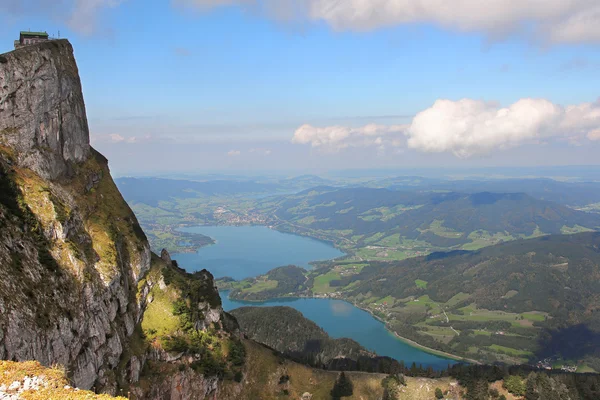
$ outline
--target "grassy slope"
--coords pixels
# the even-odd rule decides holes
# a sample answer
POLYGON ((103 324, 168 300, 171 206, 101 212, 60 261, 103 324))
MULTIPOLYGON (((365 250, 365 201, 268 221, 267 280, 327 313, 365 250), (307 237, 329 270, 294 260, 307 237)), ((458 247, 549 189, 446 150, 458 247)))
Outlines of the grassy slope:
MULTIPOLYGON (((275 354, 269 349, 250 341, 244 341, 247 350, 248 358, 244 380, 245 384, 241 387, 233 382, 225 382, 218 399, 227 400, 240 399, 240 400, 298 399, 307 392, 313 395, 312 400, 330 400, 330 392, 338 375, 337 372, 314 369, 284 359, 275 354), (289 383, 279 384, 282 375, 290 375, 289 383), (283 390, 288 390, 289 396, 283 395, 283 390)), ((354 385, 354 396, 343 398, 348 400, 371 399, 377 399, 383 396, 383 388, 381 382, 386 376, 382 374, 374 374, 355 372, 345 372, 354 385)), ((431 399, 433 391, 437 386, 446 391, 453 379, 445 379, 407 378, 407 385, 401 399, 431 399)))
MULTIPOLYGON (((91 400, 126 399, 123 397, 116 398, 108 395, 99 395, 89 391, 79 390, 71 388, 67 379, 65 370, 57 367, 49 368, 44 367, 37 361, 18 362, 6 361, 0 361, 0 386, 4 386, 8 387, 15 382, 20 382, 22 387, 25 377, 42 379, 46 387, 35 390, 28 390, 20 393, 20 399, 27 400, 91 400)), ((4 393, 11 394, 15 393, 8 390, 4 393)))

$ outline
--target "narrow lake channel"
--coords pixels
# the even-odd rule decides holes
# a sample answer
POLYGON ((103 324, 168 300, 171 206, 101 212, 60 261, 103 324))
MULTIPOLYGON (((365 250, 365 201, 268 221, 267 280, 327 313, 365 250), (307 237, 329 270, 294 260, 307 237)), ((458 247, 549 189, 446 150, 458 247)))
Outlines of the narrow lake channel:
MULTIPOLYGON (((195 253, 173 254, 181 266, 191 272, 206 268, 217 278, 227 276, 239 279, 263 274, 276 267, 291 264, 309 268, 309 261, 332 259, 344 255, 340 251, 325 243, 305 237, 277 232, 266 227, 254 226, 235 227, 231 226, 202 226, 181 229, 188 232, 200 233, 212 237, 217 244, 200 249, 195 253)), ((283 305, 295 308, 326 331, 333 338, 347 337, 355 340, 366 348, 384 356, 388 356, 404 361, 409 367, 412 362, 442 370, 455 361, 429 353, 403 342, 386 329, 384 324, 369 313, 341 300, 304 298, 300 299, 275 299, 260 303, 250 303, 228 299, 228 292, 221 292, 223 307, 226 311, 243 306, 268 306, 283 305)))

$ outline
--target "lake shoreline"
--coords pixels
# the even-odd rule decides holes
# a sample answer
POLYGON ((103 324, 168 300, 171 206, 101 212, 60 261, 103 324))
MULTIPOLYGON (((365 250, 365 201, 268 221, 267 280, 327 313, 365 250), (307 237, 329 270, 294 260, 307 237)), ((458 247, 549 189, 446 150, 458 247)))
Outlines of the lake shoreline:
MULTIPOLYGON (((308 238, 332 247, 342 253, 342 255, 330 259, 316 260, 310 261, 308 264, 312 267, 320 262, 339 261, 351 260, 354 255, 349 249, 341 247, 335 240, 321 238, 311 234, 304 234, 283 229, 279 229, 279 225, 257 224, 252 223, 244 224, 230 224, 226 223, 220 224, 214 224, 209 224, 204 225, 192 224, 180 224, 176 226, 176 231, 186 233, 186 228, 217 227, 252 227, 257 226, 264 227, 283 234, 297 236, 303 238, 308 238)), ((217 239, 209 236, 214 242, 200 246, 189 252, 175 252, 175 254, 180 253, 187 253, 196 252, 203 248, 217 244, 217 239)), ((336 238, 342 240, 345 238, 336 238)))
POLYGON ((292 233, 283 233, 263 225, 247 225, 241 226, 219 225, 196 225, 176 228, 180 232, 187 234, 201 234, 213 240, 213 245, 203 247, 194 252, 173 252, 172 258, 176 258, 180 265, 185 266, 188 271, 192 272, 203 269, 208 269, 216 278, 229 276, 237 280, 241 280, 262 275, 277 267, 284 265, 297 265, 309 269, 314 269, 319 262, 327 262, 347 255, 330 244, 313 238, 292 233))
MULTIPOLYGON (((227 226, 201 225, 179 228, 179 230, 188 233, 199 233, 212 238, 214 246, 209 246, 196 252, 194 256, 184 257, 180 254, 173 254, 181 266, 191 271, 198 267, 206 268, 213 273, 215 277, 228 276, 237 281, 246 279, 243 275, 254 277, 264 274, 265 260, 263 251, 257 258, 256 251, 266 246, 273 252, 273 243, 278 243, 273 254, 275 264, 282 265, 289 263, 299 264, 293 260, 289 261, 290 255, 304 254, 305 269, 312 270, 321 262, 329 262, 349 256, 332 243, 307 235, 294 232, 283 232, 272 227, 262 225, 250 226, 227 226), (326 246, 334 251, 315 254, 312 243, 326 246), (251 260, 250 268, 258 266, 261 270, 250 270, 246 264, 247 260, 251 260), (235 254, 236 258, 229 258, 231 254, 235 254), (280 236, 274 236, 269 232, 273 232, 280 236), (313 247, 305 248, 307 243, 313 247)), ((377 353, 385 356, 388 347, 396 360, 404 359, 407 363, 411 362, 412 352, 421 352, 438 359, 430 363, 440 370, 446 369, 448 364, 474 362, 465 358, 424 346, 407 338, 402 337, 392 330, 387 322, 370 310, 343 298, 332 298, 327 300, 341 301, 364 313, 365 323, 368 318, 387 339, 380 337, 381 343, 388 343, 377 353), (403 346, 413 349, 404 356, 403 346)), ((232 298, 223 286, 221 296, 227 296, 226 303, 230 300, 237 301, 235 308, 247 305, 266 303, 279 300, 310 299, 322 299, 312 293, 292 294, 253 301, 232 298)), ((337 330, 338 337, 347 337, 346 332, 351 335, 351 331, 337 330)), ((365 343, 371 343, 371 339, 365 338, 365 343)), ((419 365, 419 357, 414 358, 419 365)), ((318 321, 313 321, 322 327, 318 321)))
MULTIPOLYGON (((348 300, 341 298, 337 300, 342 300, 352 305, 361 310, 368 312, 373 317, 384 324, 386 330, 392 334, 401 341, 413 347, 434 355, 443 357, 454 361, 465 362, 473 364, 480 364, 479 361, 470 359, 427 347, 407 338, 401 336, 396 332, 390 328, 387 321, 378 316, 370 310, 348 300)), ((340 260, 354 256, 351 254, 347 253, 348 249, 343 249, 333 240, 326 240, 310 234, 310 230, 306 230, 308 234, 303 234, 280 229, 276 226, 270 226, 262 225, 284 234, 289 234, 301 237, 306 237, 328 244, 342 252, 344 255, 328 260, 322 260, 312 261, 309 263, 314 270, 314 263, 339 260, 340 260)), ((254 301, 250 300, 242 300, 250 303, 263 303, 272 300, 288 298, 290 299, 297 298, 320 298, 314 295, 312 296, 295 296, 279 297, 262 300, 258 300, 254 301)), ((235 300, 240 300, 242 299, 232 299, 235 300)))
MULTIPOLYGON (((399 340, 410 346, 430 354, 458 362, 463 362, 473 364, 481 364, 479 361, 470 359, 438 350, 427 347, 407 338, 401 336, 389 327, 388 322, 376 315, 370 310, 362 307, 357 304, 342 298, 333 298, 336 300, 340 300, 352 305, 358 309, 368 312, 371 316, 383 324, 386 330, 393 335, 399 340)), ((323 299, 322 297, 312 296, 288 296, 276 297, 263 300, 253 300, 237 299, 229 297, 230 290, 224 290, 229 298, 233 300, 249 303, 249 307, 253 303, 264 303, 272 300, 291 299, 323 299)))
POLYGON ((453 354, 438 350, 430 348, 426 346, 422 345, 415 341, 401 336, 396 332, 389 327, 388 322, 376 315, 368 309, 365 309, 355 304, 354 305, 358 308, 368 312, 375 318, 384 324, 387 330, 400 340, 414 347, 425 351, 429 353, 456 361, 466 362, 473 364, 482 364, 478 361, 459 356, 453 354))

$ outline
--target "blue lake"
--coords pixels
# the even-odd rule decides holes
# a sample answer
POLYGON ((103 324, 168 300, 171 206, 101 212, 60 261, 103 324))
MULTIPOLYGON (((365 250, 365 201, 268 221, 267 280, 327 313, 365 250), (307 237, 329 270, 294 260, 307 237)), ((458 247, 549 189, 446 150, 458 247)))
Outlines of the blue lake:
POLYGON ((263 226, 200 226, 179 229, 183 232, 199 233, 213 238, 217 244, 201 248, 196 253, 183 253, 172 255, 177 261, 189 271, 208 270, 217 278, 228 276, 238 280, 263 274, 274 268, 292 264, 306 268, 310 268, 309 262, 332 259, 345 255, 341 251, 326 243, 309 238, 291 234, 282 233, 263 226))
MULTIPOLYGON (((207 268, 216 278, 228 276, 238 279, 264 274, 275 267, 292 264, 309 268, 309 262, 334 258, 344 255, 340 251, 325 243, 301 236, 286 234, 264 227, 203 226, 182 229, 182 231, 200 233, 211 237, 216 240, 216 244, 199 249, 196 253, 173 254, 173 258, 177 260, 180 266, 191 272, 207 268)), ((325 299, 276 299, 261 303, 251 303, 231 300, 224 291, 221 295, 225 311, 247 305, 264 306, 284 305, 295 308, 326 331, 333 338, 347 337, 355 340, 366 348, 380 355, 402 360, 408 365, 413 362, 438 369, 445 368, 454 361, 428 353, 403 342, 386 329, 384 324, 367 312, 341 300, 325 299)))
POLYGON ((305 317, 313 321, 327 332, 332 338, 349 338, 353 339, 369 350, 373 351, 379 355, 387 356, 404 361, 408 367, 414 362, 421 364, 425 367, 431 366, 435 369, 446 369, 449 363, 455 365, 456 361, 434 355, 403 342, 386 329, 384 324, 365 311, 360 309, 349 303, 341 300, 304 298, 296 299, 276 299, 265 302, 247 302, 228 299, 228 292, 221 292, 223 307, 226 311, 245 306, 288 306, 294 308, 303 313, 305 317))

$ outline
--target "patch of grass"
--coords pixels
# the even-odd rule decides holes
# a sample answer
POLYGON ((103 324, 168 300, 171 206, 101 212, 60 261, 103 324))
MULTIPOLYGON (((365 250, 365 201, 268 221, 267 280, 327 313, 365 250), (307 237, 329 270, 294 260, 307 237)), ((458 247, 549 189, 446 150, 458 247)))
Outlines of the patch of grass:
POLYGON ((418 279, 414 281, 416 282, 415 283, 418 288, 426 289, 427 287, 427 281, 422 280, 418 279))
POLYGON ((125 397, 115 397, 103 394, 98 395, 90 391, 82 390, 76 390, 73 388, 65 388, 69 383, 66 377, 66 372, 64 368, 57 366, 50 368, 44 367, 37 361, 18 362, 6 361, 0 361, 0 385, 8 386, 17 380, 22 383, 25 377, 37 377, 42 379, 48 385, 37 390, 28 390, 20 393, 19 398, 25 400, 107 400, 112 399, 125 400, 125 397))
POLYGON ((578 366, 576 373, 597 373, 597 371, 585 364, 578 366))
POLYGON ((536 312, 533 312, 529 313, 523 313, 522 316, 526 319, 531 321, 535 321, 539 322, 543 321, 547 318, 547 314, 546 313, 536 312))
POLYGON ((578 225, 574 225, 573 227, 569 227, 565 225, 561 229, 561 233, 564 234, 573 234, 585 232, 592 232, 595 230, 578 225))
POLYGON ((174 300, 168 293, 157 288, 154 288, 150 294, 154 300, 147 305, 142 322, 142 329, 149 340, 173 333, 178 329, 180 323, 179 318, 173 315, 173 306, 174 300))
POLYGON ((449 308, 453 308, 457 305, 469 299, 470 295, 466 293, 460 292, 459 292, 451 298, 445 303, 445 306, 449 308))
POLYGON ((389 236, 385 237, 378 242, 380 244, 384 246, 399 246, 401 245, 401 241, 400 234, 394 234, 389 236))
POLYGON ((375 247, 371 248, 365 247, 366 248, 361 248, 356 251, 356 257, 359 257, 361 260, 374 261, 380 260, 385 261, 398 261, 403 260, 411 256, 403 251, 402 251, 391 248, 379 248, 375 247))
POLYGON ((242 289, 243 294, 244 293, 256 293, 272 289, 275 289, 278 285, 278 281, 274 280, 262 280, 253 284, 251 287, 242 289))
POLYGON ((465 315, 448 314, 451 321, 452 320, 475 321, 507 321, 515 324, 516 319, 520 316, 520 314, 512 313, 501 311, 494 311, 476 308, 478 307, 474 304, 469 305, 460 309, 465 315))
POLYGON ((313 289, 312 289, 314 293, 330 293, 339 289, 333 288, 329 285, 332 280, 336 280, 342 278, 338 272, 331 271, 325 274, 317 276, 314 280, 313 289))
POLYGON ((296 220, 295 222, 299 224, 305 225, 309 225, 315 222, 316 220, 317 219, 313 216, 309 216, 296 220))
POLYGON ((392 296, 390 295, 376 301, 374 304, 381 305, 385 304, 389 306, 391 306, 395 303, 396 299, 392 296))
POLYGON ((532 234, 530 235, 519 235, 523 238, 526 239, 537 238, 535 237, 545 236, 546 234, 540 230, 539 226, 536 226, 536 228, 532 234))
POLYGON ((438 236, 448 238, 459 238, 463 236, 463 232, 458 232, 449 228, 443 226, 443 220, 439 220, 435 219, 430 225, 427 229, 420 229, 421 232, 424 233, 429 231, 438 236))
POLYGON ((471 251, 476 250, 503 242, 508 241, 515 240, 516 238, 506 232, 501 232, 491 233, 487 231, 483 230, 472 231, 468 236, 468 238, 472 243, 468 243, 462 246, 462 250, 469 250, 471 251))
POLYGON ((488 347, 496 352, 503 353, 513 356, 520 357, 527 357, 533 354, 532 352, 523 350, 515 349, 508 347, 493 344, 488 347))

